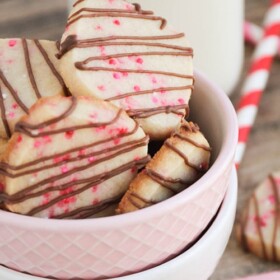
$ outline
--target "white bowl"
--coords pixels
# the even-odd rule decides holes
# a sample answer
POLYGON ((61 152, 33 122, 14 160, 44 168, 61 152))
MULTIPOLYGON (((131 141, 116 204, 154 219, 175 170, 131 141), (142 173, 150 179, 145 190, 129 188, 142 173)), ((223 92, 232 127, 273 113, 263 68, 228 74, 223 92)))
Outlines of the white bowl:
MULTIPOLYGON (((127 276, 116 278, 113 279, 118 280, 184 280, 188 279, 193 280, 203 280, 208 279, 213 272, 219 261, 223 253, 229 238, 233 225, 235 216, 237 200, 237 177, 236 170, 233 169, 229 188, 220 210, 216 218, 211 226, 203 236, 189 249, 177 257, 163 264, 149 270, 127 276)), ((36 277, 20 273, 0 266, 0 280, 42 280, 46 278, 36 277)))

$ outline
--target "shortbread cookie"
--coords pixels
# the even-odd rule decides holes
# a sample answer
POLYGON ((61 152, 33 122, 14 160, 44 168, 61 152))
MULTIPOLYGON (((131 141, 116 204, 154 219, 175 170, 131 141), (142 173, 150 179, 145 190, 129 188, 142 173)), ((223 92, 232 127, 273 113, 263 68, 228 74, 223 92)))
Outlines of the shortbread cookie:
POLYGON ((49 96, 58 95, 62 95, 67 92, 66 88, 62 79, 57 70, 59 62, 55 56, 57 52, 57 46, 55 42, 34 40, 18 39, 0 39, 0 108, 1 112, 0 133, 0 137, 9 139, 14 129, 15 124, 39 98, 49 96))
POLYGON ((60 51, 58 55, 61 59, 60 70, 65 82, 74 95, 92 96, 109 101, 126 110, 128 114, 139 122, 146 133, 150 135, 152 139, 165 139, 170 136, 187 112, 189 99, 193 88, 193 70, 192 59, 193 53, 183 33, 179 33, 166 26, 166 20, 149 11, 145 11, 137 4, 132 5, 122 0, 109 1, 91 0, 77 1, 68 19, 67 27, 61 41, 60 51))
POLYGON ((41 99, 30 109, 30 113, 15 125, 15 132, 9 142, 8 148, 0 165, 1 181, 4 187, 2 198, 10 211, 33 216, 53 218, 77 218, 88 217, 105 209, 114 203, 118 202, 137 173, 138 168, 142 168, 148 161, 147 150, 148 138, 138 124, 123 111, 107 102, 89 97, 67 97, 56 96, 41 99))
POLYGON ((2 156, 2 155, 6 150, 7 145, 8 141, 5 139, 0 138, 0 160, 2 156))
POLYGON ((208 168, 209 164, 211 150, 207 141, 196 124, 190 123, 184 121, 179 129, 173 134, 171 138, 167 140, 159 151, 147 165, 145 169, 131 183, 129 188, 119 205, 117 212, 122 213, 130 212, 147 207, 162 201, 178 193, 191 185, 203 175, 208 168))
POLYGON ((253 253, 259 257, 267 260, 280 262, 280 187, 280 171, 271 175, 262 183, 259 186, 255 191, 247 204, 242 214, 241 219, 237 226, 237 237, 245 250, 253 253))

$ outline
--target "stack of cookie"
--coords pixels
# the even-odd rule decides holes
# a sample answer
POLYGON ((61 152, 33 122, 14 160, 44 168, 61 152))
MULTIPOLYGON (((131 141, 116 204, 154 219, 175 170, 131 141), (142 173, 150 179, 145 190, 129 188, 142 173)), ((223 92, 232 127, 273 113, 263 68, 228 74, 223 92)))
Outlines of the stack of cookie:
POLYGON ((133 5, 123 0, 79 0, 74 5, 60 43, 20 39, 0 40, 0 101, 2 124, 0 131, 3 143, 8 142, 1 155, 0 171, 1 189, 1 202, 7 211, 34 216, 52 218, 84 218, 110 215, 138 210, 162 201, 189 187, 208 170, 211 150, 207 141, 196 124, 185 120, 189 113, 188 103, 194 86, 192 59, 193 53, 184 35, 168 28, 166 20, 142 9, 137 3, 133 5), (148 144, 154 141, 163 141, 162 146, 152 159, 148 154, 148 144))

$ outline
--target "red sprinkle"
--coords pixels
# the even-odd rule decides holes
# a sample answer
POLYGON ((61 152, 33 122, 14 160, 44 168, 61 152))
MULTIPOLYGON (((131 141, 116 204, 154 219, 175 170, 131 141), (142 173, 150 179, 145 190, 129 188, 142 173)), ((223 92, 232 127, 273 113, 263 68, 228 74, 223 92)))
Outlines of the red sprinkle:
POLYGON ((112 65, 116 65, 117 63, 118 62, 114 59, 113 58, 109 59, 109 64, 112 65))
POLYGON ((131 173, 136 173, 137 171, 137 167, 133 167, 132 169, 131 167, 131 173))
POLYGON ((93 193, 97 192, 98 188, 98 185, 92 187, 92 191, 93 193))
POLYGON ((71 139, 73 137, 74 133, 74 131, 69 131, 65 132, 65 138, 67 139, 71 139))
POLYGON ((140 64, 144 64, 142 63, 144 62, 142 58, 137 58, 136 61, 136 63, 140 64))
POLYGON ((264 227, 268 226, 267 225, 266 221, 261 217, 256 217, 255 216, 254 221, 260 225, 258 226, 264 227))
POLYGON ((120 25, 120 21, 116 19, 116 20, 113 21, 114 24, 118 26, 120 25))
POLYGON ((18 104, 14 103, 12 106, 13 109, 17 109, 19 107, 18 104))
POLYGON ((10 47, 14 47, 17 43, 17 41, 13 39, 9 40, 9 45, 10 47))
POLYGON ((18 143, 22 142, 23 138, 22 135, 19 135, 17 139, 17 143, 18 143))
POLYGON ((0 191, 3 192, 5 188, 5 187, 1 182, 0 184, 0 191))
POLYGON ((95 198, 92 203, 93 205, 97 205, 99 202, 100 201, 96 198, 95 198))

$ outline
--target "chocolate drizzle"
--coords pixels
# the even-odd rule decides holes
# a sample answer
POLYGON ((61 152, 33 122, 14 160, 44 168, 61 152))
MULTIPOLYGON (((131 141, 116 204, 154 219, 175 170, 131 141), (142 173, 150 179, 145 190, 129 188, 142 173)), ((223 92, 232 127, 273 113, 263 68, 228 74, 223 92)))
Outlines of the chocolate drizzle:
POLYGON ((25 105, 21 100, 17 92, 14 90, 12 86, 8 81, 4 74, 3 73, 1 69, 0 71, 0 79, 3 83, 5 86, 9 91, 13 97, 14 99, 20 107, 25 113, 28 113, 28 109, 25 105))
MULTIPOLYGON (((56 56, 61 58, 70 51, 74 49, 103 47, 112 46, 136 46, 143 47, 143 51, 127 52, 113 54, 88 57, 82 61, 75 61, 75 68, 81 71, 87 71, 98 72, 102 71, 107 72, 121 73, 124 75, 131 73, 139 75, 154 75, 172 77, 188 80, 190 85, 184 86, 165 87, 164 91, 170 89, 170 92, 178 90, 184 91, 193 90, 194 77, 191 75, 187 75, 183 72, 179 73, 168 71, 164 71, 160 69, 144 69, 144 67, 127 68, 118 67, 113 63, 106 67, 92 64, 100 61, 105 62, 113 59, 137 57, 158 56, 165 57, 170 56, 174 57, 193 56, 193 52, 192 48, 184 47, 177 43, 172 44, 172 40, 179 39, 184 37, 184 33, 175 34, 170 32, 172 34, 167 34, 156 36, 122 36, 118 35, 114 36, 98 37, 83 39, 78 39, 77 35, 69 34, 61 44, 60 52, 56 56), (171 43, 166 43, 166 41, 171 41, 171 43), (159 50, 153 48, 161 48, 159 50), (147 46, 150 49, 147 51, 147 46)), ((93 19, 100 17, 109 18, 126 18, 131 20, 135 19, 139 19, 157 21, 161 21, 160 29, 164 29, 166 25, 166 20, 158 16, 154 16, 153 12, 142 10, 140 5, 134 4, 135 9, 125 9, 91 8, 84 6, 70 15, 68 19, 68 27, 73 24, 84 18, 93 19)), ((131 108, 128 112, 133 118, 147 118, 159 114, 166 113, 166 109, 170 113, 185 116, 184 110, 187 106, 181 109, 179 105, 172 105, 173 109, 171 110, 167 107, 158 107, 147 109, 139 109, 131 108)), ((114 101, 131 96, 151 94, 157 90, 150 89, 143 91, 128 92, 120 93, 118 96, 105 99, 108 101, 114 101)), ((115 25, 122 25, 119 21, 115 25)), ((187 103, 185 100, 183 103, 187 103)))
POLYGON ((162 43, 140 42, 142 41, 169 40, 182 38, 185 36, 184 33, 179 33, 172 35, 150 36, 113 36, 103 37, 88 39, 78 40, 76 35, 70 35, 61 43, 59 52, 57 55, 58 58, 61 58, 70 51, 76 48, 86 48, 102 46, 112 46, 116 45, 127 46, 134 46, 132 45, 140 46, 144 46, 159 47, 179 50, 186 51, 191 51, 192 48, 173 45, 162 43), (136 40, 134 41, 113 42, 117 40, 136 40))
POLYGON ((145 207, 153 205, 158 203, 158 202, 150 200, 148 200, 140 196, 135 192, 129 192, 128 199, 129 202, 136 208, 140 210, 141 209, 145 208, 145 207), (137 199, 140 202, 139 204, 137 201, 137 199))
POLYGON ((164 29, 166 25, 166 19, 162 18, 163 17, 152 16, 144 14, 133 14, 127 13, 127 11, 122 10, 122 12, 119 12, 119 13, 113 10, 107 10, 109 11, 101 14, 96 13, 80 15, 71 20, 68 21, 67 26, 68 27, 74 23, 81 19, 88 18, 107 17, 111 17, 116 18, 114 17, 121 18, 126 18, 143 19, 157 21, 161 21, 160 29, 164 29))
POLYGON ((156 89, 141 91, 136 92, 132 92, 116 96, 106 99, 106 101, 110 101, 122 99, 127 97, 132 96, 142 95, 149 94, 157 92, 170 91, 177 91, 186 90, 188 89, 193 90, 194 88, 194 86, 188 85, 189 86, 175 87, 164 87, 156 89))
POLYGON ((268 255, 265 244, 262 230, 260 224, 260 214, 258 202, 256 194, 254 194, 252 200, 253 198, 254 209, 255 207, 256 219, 256 223, 257 229, 261 244, 263 256, 265 260, 268 260, 268 255))
POLYGON ((93 206, 89 206, 81 207, 63 214, 52 217, 52 218, 59 219, 70 219, 68 218, 75 219, 83 219, 88 218, 105 210, 114 204, 115 204, 120 201, 121 197, 122 199, 123 193, 121 196, 117 196, 109 199, 103 200, 104 201, 98 203, 93 206))
POLYGON ((187 111, 189 110, 189 106, 186 104, 181 104, 183 105, 169 106, 165 106, 153 108, 143 109, 135 109, 127 110, 128 115, 134 118, 139 118, 137 119, 152 117, 150 116, 157 115, 163 113, 169 114, 171 113, 176 114, 183 117, 185 115, 184 113, 179 111, 180 110, 184 109, 187 111))
POLYGON ((27 41, 26 39, 22 39, 22 44, 24 52, 25 61, 28 75, 33 89, 36 95, 37 99, 39 99, 42 97, 39 91, 34 75, 32 68, 28 46, 27 41))
MULTIPOLYGON (((81 193, 118 175, 131 169, 141 169, 150 159, 149 155, 144 157, 124 164, 111 170, 85 178, 76 179, 75 182, 67 180, 59 183, 55 186, 49 184, 60 180, 69 178, 72 174, 80 172, 116 157, 130 152, 141 147, 147 146, 149 140, 148 136, 138 139, 119 144, 115 144, 101 150, 95 151, 87 151, 87 153, 83 153, 76 156, 71 154, 82 150, 85 151, 96 146, 112 142, 116 139, 124 138, 135 134, 139 128, 139 124, 135 123, 135 127, 126 133, 120 132, 116 135, 109 138, 71 149, 58 154, 49 155, 18 166, 13 166, 5 162, 0 162, 0 175, 12 178, 16 178, 45 171, 66 164, 74 162, 81 162, 78 166, 73 165, 71 169, 57 174, 27 186, 21 190, 11 195, 4 193, 0 193, 0 201, 8 205, 17 204, 25 201, 29 199, 39 197, 45 194, 60 191, 66 191, 49 201, 30 210, 27 215, 35 215, 44 210, 49 208, 62 200, 70 198, 81 193), (68 187, 73 187, 73 183, 75 187, 72 192, 67 192, 68 187), (61 161, 57 162, 52 160, 58 157, 62 157, 61 161), (98 156, 93 162, 89 160, 98 156)), ((77 98, 73 97, 69 98, 71 101, 69 107, 59 116, 44 122, 32 125, 22 121, 17 128, 17 132, 25 133, 28 137, 35 138, 64 132, 69 130, 69 128, 53 131, 49 131, 49 127, 67 118, 74 112, 77 107, 77 98), (39 130, 48 128, 48 132, 34 133, 34 130, 39 130)), ((83 207, 58 216, 55 218, 64 218, 77 216, 82 217, 94 214, 105 209, 112 203, 116 202, 116 197, 111 200, 102 201, 98 204, 87 207, 83 207)), ((85 128, 98 127, 103 127, 111 125, 118 121, 123 111, 120 109, 112 119, 106 122, 92 124, 85 128)), ((76 132, 82 126, 70 127, 76 132)))
MULTIPOLYGON (((141 168, 146 165, 146 164, 150 159, 148 155, 140 160, 136 161, 133 161, 119 167, 112 170, 96 176, 92 177, 90 183, 89 183, 82 187, 70 193, 64 195, 60 195, 60 196, 52 200, 48 203, 34 208, 26 214, 32 216, 52 206, 61 200, 69 198, 79 194, 98 184, 100 184, 105 181, 110 179, 134 167, 141 168)), ((50 190, 46 190, 47 193, 50 190)), ((74 183, 77 184, 77 182, 74 183)), ((71 185, 73 184, 72 182, 71 185)))
POLYGON ((278 230, 280 223, 279 224, 280 214, 280 204, 279 193, 277 183, 272 174, 271 176, 270 174, 269 179, 271 183, 275 199, 275 217, 273 235, 272 246, 272 250, 273 254, 272 255, 273 261, 278 261, 277 249, 276 244, 277 246, 277 236, 278 230))
MULTIPOLYGON (((184 159, 186 165, 195 170, 197 174, 188 180, 179 178, 174 178, 165 176, 156 170, 155 166, 157 166, 153 162, 149 163, 147 167, 138 175, 139 180, 144 178, 144 176, 148 176, 152 180, 170 192, 170 197, 191 186, 206 170, 200 166, 195 165, 190 163, 187 157, 187 155, 177 148, 173 142, 176 136, 181 141, 186 141, 192 145, 196 147, 204 150, 210 154, 211 149, 204 145, 202 145, 191 139, 184 137, 184 135, 187 133, 183 130, 187 129, 196 134, 199 130, 198 126, 192 123, 184 122, 179 130, 183 135, 178 132, 178 134, 172 136, 170 140, 165 140, 164 146, 170 149, 184 159), (178 135, 183 136, 179 138, 178 135)), ((132 205, 137 209, 141 209, 157 203, 161 201, 150 200, 143 197, 142 194, 140 195, 136 185, 132 185, 132 189, 130 189, 124 198, 132 205)), ((122 208, 122 202, 117 210, 120 214, 125 212, 122 208)), ((141 194, 141 188, 140 191, 141 194)))
MULTIPOLYGON (((40 99, 44 94, 39 90, 34 73, 30 57, 29 41, 25 39, 21 39, 21 43, 23 51, 26 69, 31 86, 34 91, 35 95, 35 99, 40 99)), ((38 49, 51 71, 56 78, 63 89, 66 96, 69 96, 70 94, 64 83, 63 79, 58 72, 55 67, 41 43, 37 40, 30 40, 30 42, 33 42, 38 49)), ((12 97, 19 106, 24 113, 28 114, 28 106, 26 106, 20 97, 17 91, 13 87, 4 74, 2 70, 0 70, 0 80, 3 84, 8 90, 12 97)), ((10 138, 12 133, 11 127, 9 125, 9 121, 7 120, 5 104, 5 99, 2 91, 0 102, 1 115, 7 137, 10 138)))
MULTIPOLYGON (((39 40, 35 39, 34 42, 37 47, 38 48, 49 67, 53 74, 56 78, 60 84, 64 91, 65 96, 69 96, 71 95, 63 80, 61 76, 50 59, 46 51, 42 45, 39 40)), ((59 43, 57 40, 56 45, 56 46, 59 50, 59 43)))
POLYGON ((175 137, 179 138, 184 141, 189 142, 191 144, 208 152, 210 152, 213 150, 210 147, 202 144, 200 144, 188 137, 184 136, 183 135, 178 133, 179 132, 175 132, 173 135, 173 137, 175 137))
POLYGON ((205 170, 203 170, 200 166, 196 166, 195 164, 190 163, 188 157, 181 151, 172 144, 171 143, 171 142, 167 140, 168 141, 165 141, 164 145, 174 152, 182 158, 184 159, 186 165, 190 167, 196 171, 196 172, 201 173, 205 172, 205 170))

